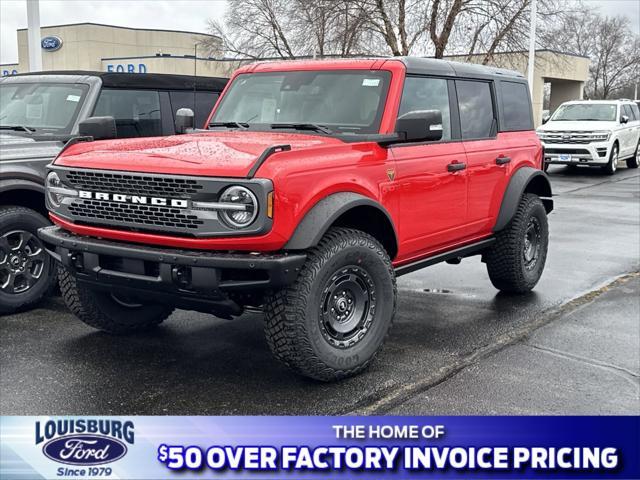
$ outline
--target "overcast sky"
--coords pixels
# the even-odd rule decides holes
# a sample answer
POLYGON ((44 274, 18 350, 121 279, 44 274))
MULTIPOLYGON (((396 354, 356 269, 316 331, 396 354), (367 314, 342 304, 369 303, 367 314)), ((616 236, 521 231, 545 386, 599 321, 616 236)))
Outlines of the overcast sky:
MULTIPOLYGON (((40 7, 41 26, 71 23, 90 22, 142 28, 161 28, 205 32, 207 18, 222 19, 226 6, 226 0, 115 0, 105 1, 83 0, 40 0, 40 7)), ((0 63, 17 63, 17 48, 16 29, 27 27, 26 0, 0 0, 0 63)), ((640 33, 640 0, 584 0, 590 4, 599 7, 605 15, 625 15, 629 17, 636 32, 640 33)))

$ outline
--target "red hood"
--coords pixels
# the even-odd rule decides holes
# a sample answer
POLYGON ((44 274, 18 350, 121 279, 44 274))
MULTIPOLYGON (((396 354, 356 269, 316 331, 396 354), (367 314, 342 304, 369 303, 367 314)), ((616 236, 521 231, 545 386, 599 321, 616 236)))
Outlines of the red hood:
POLYGON ((219 131, 166 137, 102 141, 79 143, 69 148, 55 161, 56 165, 74 167, 152 173, 162 173, 204 176, 245 177, 255 162, 266 148, 276 145, 290 145, 293 150, 305 149, 344 144, 339 140, 327 137, 301 134, 261 132, 219 131))

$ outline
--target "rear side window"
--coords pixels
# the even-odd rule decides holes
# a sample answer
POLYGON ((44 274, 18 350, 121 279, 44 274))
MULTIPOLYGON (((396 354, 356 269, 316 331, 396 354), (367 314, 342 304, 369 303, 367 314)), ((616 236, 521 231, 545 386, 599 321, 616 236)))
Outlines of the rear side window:
POLYGON ((413 77, 407 77, 405 81, 398 117, 413 111, 436 110, 440 111, 442 115, 442 126, 443 130, 442 141, 451 140, 451 119, 449 101, 448 85, 445 79, 413 77))
POLYGON ((501 128, 505 131, 516 131, 529 130, 533 129, 533 125, 529 98, 529 94, 526 84, 520 83, 503 81, 501 84, 503 115, 504 124, 501 128))
POLYGON ((640 108, 635 104, 631 104, 630 106, 631 110, 635 117, 635 120, 638 121, 640 120, 640 108))
POLYGON ((170 96, 173 116, 175 121, 176 111, 181 108, 189 108, 193 110, 195 115, 194 123, 196 128, 202 128, 210 113, 219 95, 213 92, 205 92, 199 91, 195 93, 195 104, 194 101, 194 91, 171 91, 170 96))
POLYGON ((113 116, 116 122, 117 132, 117 137, 122 138, 158 136, 162 133, 159 95, 157 91, 113 89, 102 89, 93 114, 95 116, 113 116))
POLYGON ((456 86, 460 115, 462 134, 462 139, 475 139, 490 138, 496 135, 496 122, 490 85, 488 82, 476 81, 470 81, 456 80, 456 86))

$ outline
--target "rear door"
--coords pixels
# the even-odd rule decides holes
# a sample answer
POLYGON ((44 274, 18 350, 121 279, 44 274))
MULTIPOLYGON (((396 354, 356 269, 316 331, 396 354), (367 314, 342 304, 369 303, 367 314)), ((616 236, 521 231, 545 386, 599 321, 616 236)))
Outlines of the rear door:
POLYGON ((443 247, 460 238, 465 223, 467 194, 467 177, 465 152, 459 137, 459 128, 456 121, 452 122, 452 118, 457 118, 456 106, 450 95, 454 88, 452 80, 432 77, 408 76, 405 80, 404 90, 398 116, 414 111, 441 110, 443 121, 443 136, 441 141, 394 145, 389 149, 396 161, 395 179, 400 190, 400 220, 399 235, 406 257, 417 257, 443 247))
POLYGON ((464 79, 455 82, 460 115, 461 133, 468 164, 468 195, 467 222, 470 235, 480 235, 490 232, 497 214, 496 208, 505 190, 510 166, 513 160, 510 153, 510 146, 506 138, 498 138, 498 121, 496 95, 492 81, 464 79))

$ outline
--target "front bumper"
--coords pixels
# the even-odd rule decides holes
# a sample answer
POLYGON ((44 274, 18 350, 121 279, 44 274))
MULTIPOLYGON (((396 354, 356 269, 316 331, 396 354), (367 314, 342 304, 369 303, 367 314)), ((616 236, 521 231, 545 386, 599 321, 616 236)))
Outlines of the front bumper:
POLYGON ((131 244, 76 235, 57 226, 52 226, 39 229, 39 236, 43 241, 50 255, 72 272, 78 280, 90 284, 95 288, 115 292, 119 291, 183 308, 213 312, 221 315, 228 309, 227 316, 242 313, 237 304, 229 299, 229 293, 236 292, 242 294, 263 292, 268 289, 279 289, 294 282, 306 258, 305 254, 262 254, 201 251, 190 251, 131 244))
POLYGON ((609 160, 611 142, 597 142, 586 144, 569 144, 547 143, 542 142, 544 149, 545 163, 550 164, 577 165, 606 165, 609 160))

